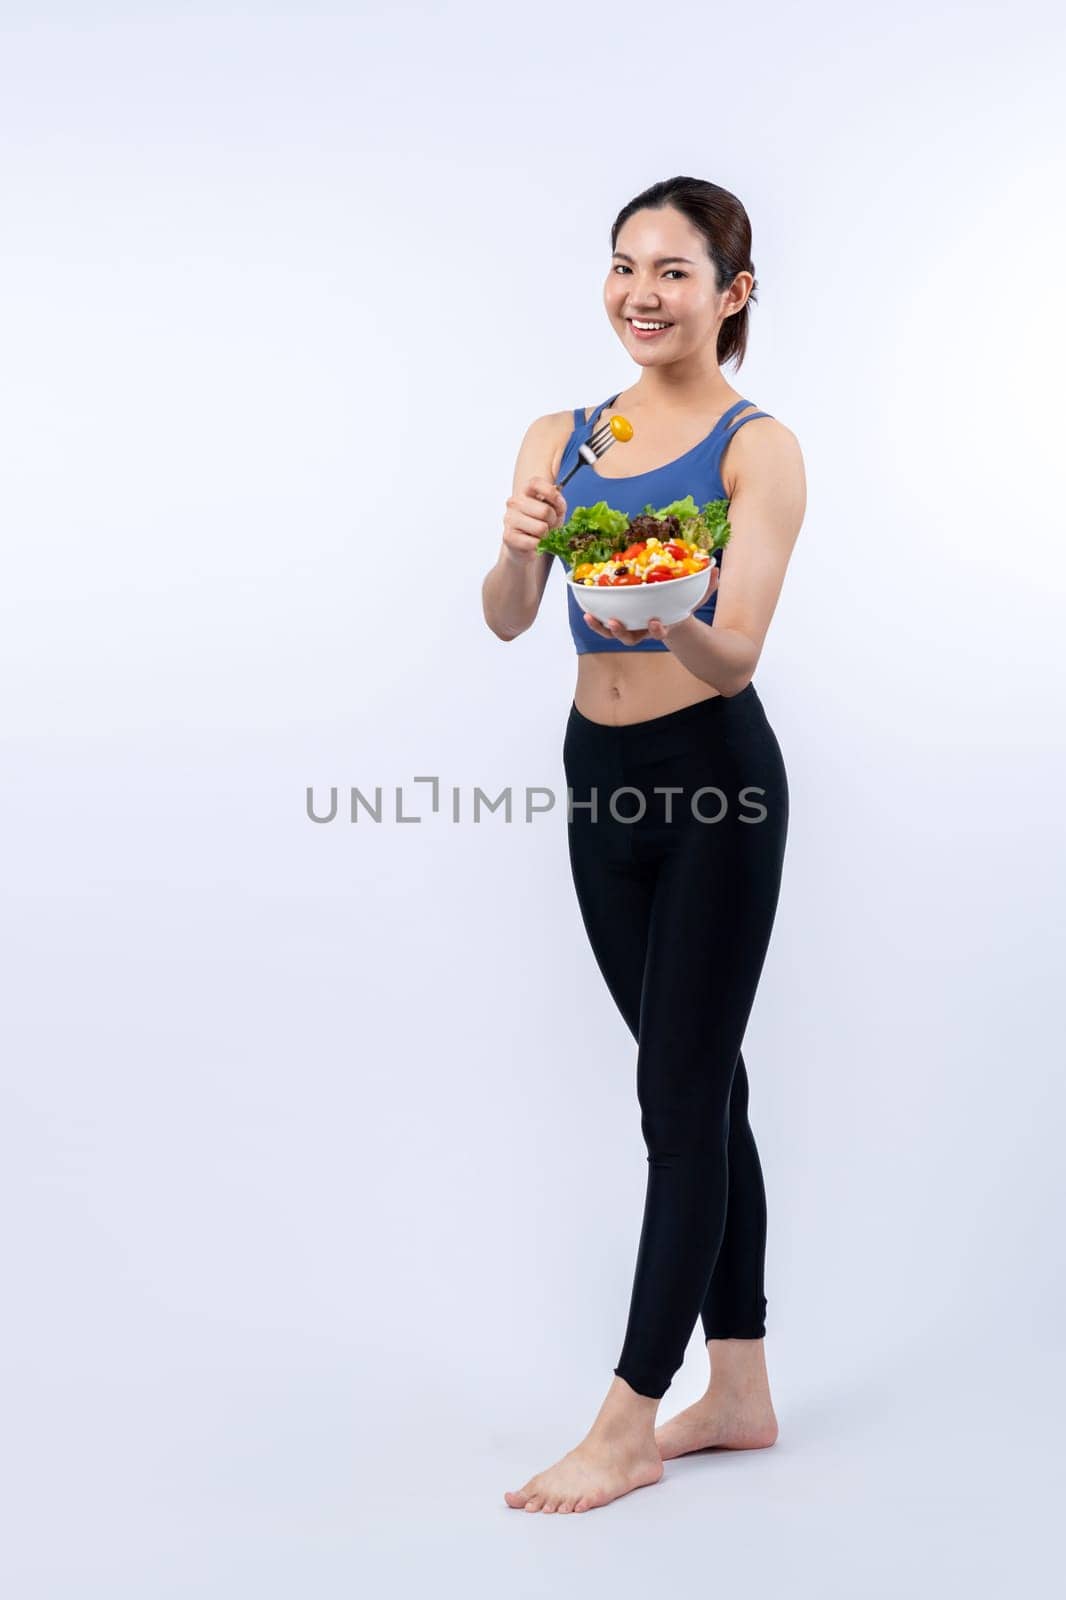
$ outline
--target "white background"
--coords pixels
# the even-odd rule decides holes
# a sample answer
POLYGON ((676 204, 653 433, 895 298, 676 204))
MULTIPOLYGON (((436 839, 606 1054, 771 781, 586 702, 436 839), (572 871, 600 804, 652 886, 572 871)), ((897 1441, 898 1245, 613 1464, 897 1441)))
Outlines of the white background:
MULTIPOLYGON (((603 7, 364 7, 4 6, 0 40, 4 952, 3 1046, 5 1563, 19 1598, 417 1595, 454 1583, 481 1597, 708 1590, 866 1597, 1051 1585, 1051 1488, 1062 1428, 1061 1084, 1063 679, 1061 26, 1038 4, 603 7), (579 1441, 595 1415, 621 1347, 645 1183, 631 1041, 593 965, 568 876, 561 743, 576 670, 558 575, 532 631, 506 646, 483 626, 479 585, 496 555, 518 442, 535 415, 603 400, 637 378, 601 307, 612 217, 645 185, 683 172, 737 193, 751 215, 759 292, 746 364, 726 378, 797 433, 808 469, 808 514, 755 680, 789 771, 792 822, 777 924, 744 1048, 770 1209, 767 1354, 782 1433, 775 1450, 671 1462, 661 1485, 580 1517, 521 1516, 502 1497, 579 1441), (552 787, 560 803, 533 822, 470 819, 473 789, 552 787), (416 825, 344 821, 347 788, 403 785, 416 825), (304 811, 307 786, 341 788, 341 820, 316 827, 304 811), (435 818, 415 775, 438 775, 447 799, 435 818)), ((660 1418, 702 1391, 707 1362, 698 1332, 660 1418)))

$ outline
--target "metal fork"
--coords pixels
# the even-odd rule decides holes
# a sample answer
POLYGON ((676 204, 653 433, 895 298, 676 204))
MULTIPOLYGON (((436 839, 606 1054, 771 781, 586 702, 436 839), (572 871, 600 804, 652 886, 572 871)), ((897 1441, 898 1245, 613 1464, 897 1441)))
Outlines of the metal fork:
POLYGON ((585 443, 579 446, 575 463, 565 477, 558 481, 557 487, 563 488, 583 463, 591 466, 604 455, 617 438, 626 443, 632 437, 633 429, 627 419, 616 415, 599 426, 585 443))

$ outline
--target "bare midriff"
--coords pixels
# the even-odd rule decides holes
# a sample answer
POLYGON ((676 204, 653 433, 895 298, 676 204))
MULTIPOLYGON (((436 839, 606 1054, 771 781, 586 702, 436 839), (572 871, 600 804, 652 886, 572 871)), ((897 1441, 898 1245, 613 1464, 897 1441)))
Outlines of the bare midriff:
MULTIPOLYGON (((578 711, 593 721, 615 726, 648 720, 717 696, 719 691, 689 671, 669 649, 659 651, 626 649, 588 652, 577 656, 578 672, 574 698, 578 711)), ((649 471, 681 455, 709 432, 715 421, 714 413, 705 423, 692 423, 687 430, 691 437, 683 438, 676 424, 667 429, 642 419, 633 441, 625 445, 626 473, 603 470, 614 450, 603 456, 594 470, 602 478, 630 476, 649 471)), ((557 446, 552 466, 552 480, 556 480, 560 461, 572 424, 572 416, 557 446)), ((743 397, 730 390, 717 409, 720 416, 743 397)), ((633 417, 636 407, 623 407, 624 396, 619 396, 618 412, 633 417)), ((613 406, 601 412, 600 423, 617 413, 613 406)), ((586 421, 591 415, 591 409, 586 409, 586 421)))

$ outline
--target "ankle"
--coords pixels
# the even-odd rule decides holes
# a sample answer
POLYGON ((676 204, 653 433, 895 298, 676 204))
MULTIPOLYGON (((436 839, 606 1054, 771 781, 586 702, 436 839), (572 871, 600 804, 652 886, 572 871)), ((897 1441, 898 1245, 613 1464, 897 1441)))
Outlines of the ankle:
POLYGON ((748 1381, 712 1374, 704 1399, 709 1402, 734 1406, 743 1405, 770 1404, 769 1386, 765 1379, 748 1381))
POLYGON ((769 1399, 769 1383, 765 1360, 763 1340, 741 1339, 707 1340, 711 1369, 707 1394, 716 1398, 728 1398, 739 1401, 769 1399))
POLYGON ((627 1439, 638 1440, 645 1436, 654 1440, 654 1428, 660 1400, 640 1394, 616 1376, 590 1431, 603 1438, 613 1440, 627 1439))

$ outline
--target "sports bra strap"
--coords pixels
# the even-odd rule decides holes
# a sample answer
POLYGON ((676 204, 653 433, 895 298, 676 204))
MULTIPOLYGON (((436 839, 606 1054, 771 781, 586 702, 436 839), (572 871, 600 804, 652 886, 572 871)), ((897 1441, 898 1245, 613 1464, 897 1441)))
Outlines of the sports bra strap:
POLYGON ((731 439, 736 432, 747 422, 761 418, 771 417, 771 414, 760 411, 755 411, 746 416, 742 417, 729 427, 725 435, 726 439, 731 439))
MULTIPOLYGON (((754 411, 749 416, 738 418, 739 414, 755 403, 742 399, 729 408, 718 421, 710 437, 730 438, 745 422, 772 415, 761 411, 754 411)), ((584 422, 584 408, 574 408, 575 421, 579 426, 587 428, 589 435, 593 431, 600 415, 604 409, 613 406, 621 391, 615 394, 595 409, 587 423, 584 422)))
MULTIPOLYGON (((724 413, 716 426, 716 432, 726 430, 741 411, 752 405, 751 401, 744 399, 737 402, 724 413)), ((613 406, 621 391, 619 391, 595 409, 587 424, 590 429, 594 427, 602 411, 608 407, 613 406)), ((584 414, 583 408, 575 409, 575 417, 583 420, 584 414)), ((758 416, 767 416, 767 413, 759 412, 758 416)))
MULTIPOLYGON (((601 412, 608 407, 613 405, 617 399, 621 391, 617 391, 615 395, 611 397, 595 409, 587 424, 590 431, 594 428, 601 412)), ((581 414, 583 418, 583 409, 581 414)))
POLYGON ((738 413, 754 403, 745 399, 735 403, 721 416, 714 431, 719 434, 724 433, 738 413))

